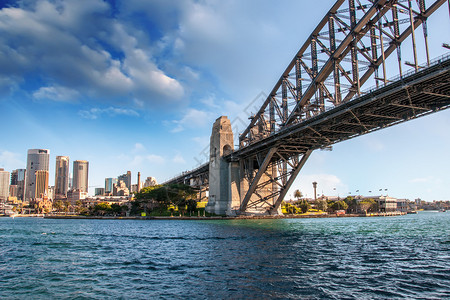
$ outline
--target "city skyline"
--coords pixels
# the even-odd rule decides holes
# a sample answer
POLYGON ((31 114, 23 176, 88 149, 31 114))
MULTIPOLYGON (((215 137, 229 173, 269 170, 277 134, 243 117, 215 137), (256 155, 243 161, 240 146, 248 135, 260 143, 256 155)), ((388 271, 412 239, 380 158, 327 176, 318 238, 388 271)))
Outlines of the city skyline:
MULTIPOLYGON (((222 2, 172 2, 156 1, 143 5, 135 1, 61 1, 59 6, 50 1, 7 1, 0 4, 0 45, 9 53, 8 60, 0 60, 0 116, 7 124, 14 124, 14 130, 3 130, 0 137, 0 168, 10 171, 26 167, 26 149, 50 149, 50 185, 54 185, 56 155, 84 159, 90 162, 90 187, 103 187, 105 179, 128 171, 154 177, 161 182, 208 160, 209 138, 214 120, 226 114, 240 132, 301 45, 330 7, 331 1, 300 3, 288 0, 284 6, 270 1, 222 2), (309 10, 308 15, 298 13, 309 10)), ((332 146, 333 152, 315 151, 299 175, 287 197, 299 188, 307 196, 313 195, 312 181, 318 181, 318 194, 345 196, 355 192, 376 194, 381 190, 397 197, 443 200, 450 198, 446 189, 450 182, 446 171, 450 166, 445 152, 450 146, 450 111, 444 111, 332 146)), ((431 58, 444 54, 446 50, 433 42, 442 36, 450 41, 448 10, 444 7, 429 21, 431 58)))

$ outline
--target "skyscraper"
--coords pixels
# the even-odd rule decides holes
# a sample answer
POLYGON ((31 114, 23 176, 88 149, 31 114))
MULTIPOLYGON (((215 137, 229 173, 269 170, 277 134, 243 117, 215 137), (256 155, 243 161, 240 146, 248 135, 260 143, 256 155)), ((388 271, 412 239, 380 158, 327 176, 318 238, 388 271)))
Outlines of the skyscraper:
POLYGON ((17 187, 16 192, 16 196, 18 200, 24 200, 25 198, 26 178, 26 169, 16 169, 11 172, 11 185, 16 185, 17 187))
POLYGON ((56 158, 55 177, 55 199, 67 198, 67 192, 69 188, 69 157, 67 156, 57 156, 56 158))
POLYGON ((117 182, 117 178, 105 178, 105 194, 111 194, 113 191, 114 184, 118 183, 117 182))
POLYGON ((29 149, 27 159, 26 182, 26 200, 32 200, 36 195, 36 172, 41 170, 49 172, 49 157, 50 151, 47 149, 29 149))
POLYGON ((35 172, 36 179, 35 177, 35 194, 34 198, 43 198, 48 195, 48 190, 49 172, 44 170, 39 170, 35 172))
POLYGON ((89 165, 88 161, 80 160, 75 160, 73 164, 73 190, 77 190, 88 193, 88 171, 89 165))
POLYGON ((118 182, 121 181, 123 181, 128 189, 131 190, 131 171, 127 171, 127 173, 122 175, 118 176, 118 182))
POLYGON ((7 199, 9 195, 9 191, 10 173, 6 171, 5 172, 3 168, 0 168, 0 202, 5 202, 7 199))

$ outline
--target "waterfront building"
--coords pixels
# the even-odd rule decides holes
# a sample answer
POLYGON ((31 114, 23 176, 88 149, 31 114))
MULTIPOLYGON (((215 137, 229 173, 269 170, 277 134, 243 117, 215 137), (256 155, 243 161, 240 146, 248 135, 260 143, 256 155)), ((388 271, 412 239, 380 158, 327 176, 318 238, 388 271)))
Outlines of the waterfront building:
POLYGON ((36 196, 36 172, 41 170, 49 172, 49 160, 50 150, 46 149, 28 149, 27 161, 26 178, 25 199, 28 201, 32 199, 36 196))
POLYGON ((103 196, 105 193, 105 188, 95 188, 95 196, 103 196))
POLYGON ((73 166, 73 190, 79 190, 83 192, 88 192, 88 171, 89 165, 88 161, 82 160, 75 160, 73 166))
POLYGON ((13 185, 17 186, 16 197, 20 200, 24 200, 25 198, 26 177, 26 169, 16 169, 11 172, 11 180, 10 185, 12 186, 13 185))
POLYGON ((67 192, 69 188, 69 157, 67 156, 57 156, 56 158, 55 175, 55 199, 63 199, 67 198, 67 192))
POLYGON ((88 195, 88 193, 78 189, 73 189, 67 192, 67 199, 70 203, 71 205, 75 205, 78 200, 84 200, 88 195))
POLYGON ((8 199, 10 186, 10 173, 6 171, 2 168, 0 168, 0 202, 4 202, 8 199))
POLYGON ((130 192, 128 188, 125 183, 121 180, 116 184, 114 184, 113 191, 113 196, 127 196, 131 193, 130 192))
POLYGON ((147 178, 144 184, 144 187, 156 186, 157 184, 156 178, 152 177, 147 177, 147 178))
POLYGON ((117 182, 123 181, 128 189, 129 190, 131 190, 131 171, 126 171, 128 172, 122 175, 118 176, 117 180, 119 181, 117 182))
POLYGON ((35 192, 34 199, 39 198, 43 199, 48 196, 48 190, 49 172, 44 170, 39 170, 35 172, 35 192))
POLYGON ((105 195, 108 195, 113 193, 113 188, 115 183, 116 185, 117 181, 117 178, 105 178, 105 195))

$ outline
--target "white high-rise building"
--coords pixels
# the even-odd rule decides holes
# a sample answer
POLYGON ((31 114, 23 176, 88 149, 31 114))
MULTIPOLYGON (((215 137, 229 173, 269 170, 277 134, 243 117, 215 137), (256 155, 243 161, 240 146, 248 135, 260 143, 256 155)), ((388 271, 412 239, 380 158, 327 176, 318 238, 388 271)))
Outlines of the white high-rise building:
POLYGON ((29 149, 27 159, 27 166, 26 177, 27 175, 26 184, 26 191, 25 196, 28 201, 35 198, 36 194, 36 171, 49 171, 49 158, 50 150, 46 149, 29 149))
POLYGON ((59 199, 68 197, 67 196, 67 192, 69 188, 69 157, 67 156, 57 156, 56 158, 55 177, 55 182, 54 193, 55 199, 59 199))
POLYGON ((73 166, 73 185, 72 189, 74 190, 78 190, 82 192, 88 192, 88 173, 89 165, 88 161, 80 160, 75 160, 73 166))
POLYGON ((10 184, 10 173, 1 168, 0 169, 0 202, 5 202, 7 199, 9 195, 9 191, 10 187, 9 182, 10 184))

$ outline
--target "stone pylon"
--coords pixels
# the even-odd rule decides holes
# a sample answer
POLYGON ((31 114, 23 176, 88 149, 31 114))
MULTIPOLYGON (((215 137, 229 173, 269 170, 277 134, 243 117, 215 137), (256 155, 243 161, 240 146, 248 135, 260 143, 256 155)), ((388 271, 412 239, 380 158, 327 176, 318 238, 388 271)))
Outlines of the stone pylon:
POLYGON ((233 205, 239 206, 240 200, 238 191, 239 181, 239 164, 226 161, 224 157, 233 152, 234 148, 233 141, 233 134, 230 120, 226 116, 222 116, 215 121, 213 127, 210 142, 209 184, 209 197, 206 212, 213 213, 220 215, 230 215, 233 205))

